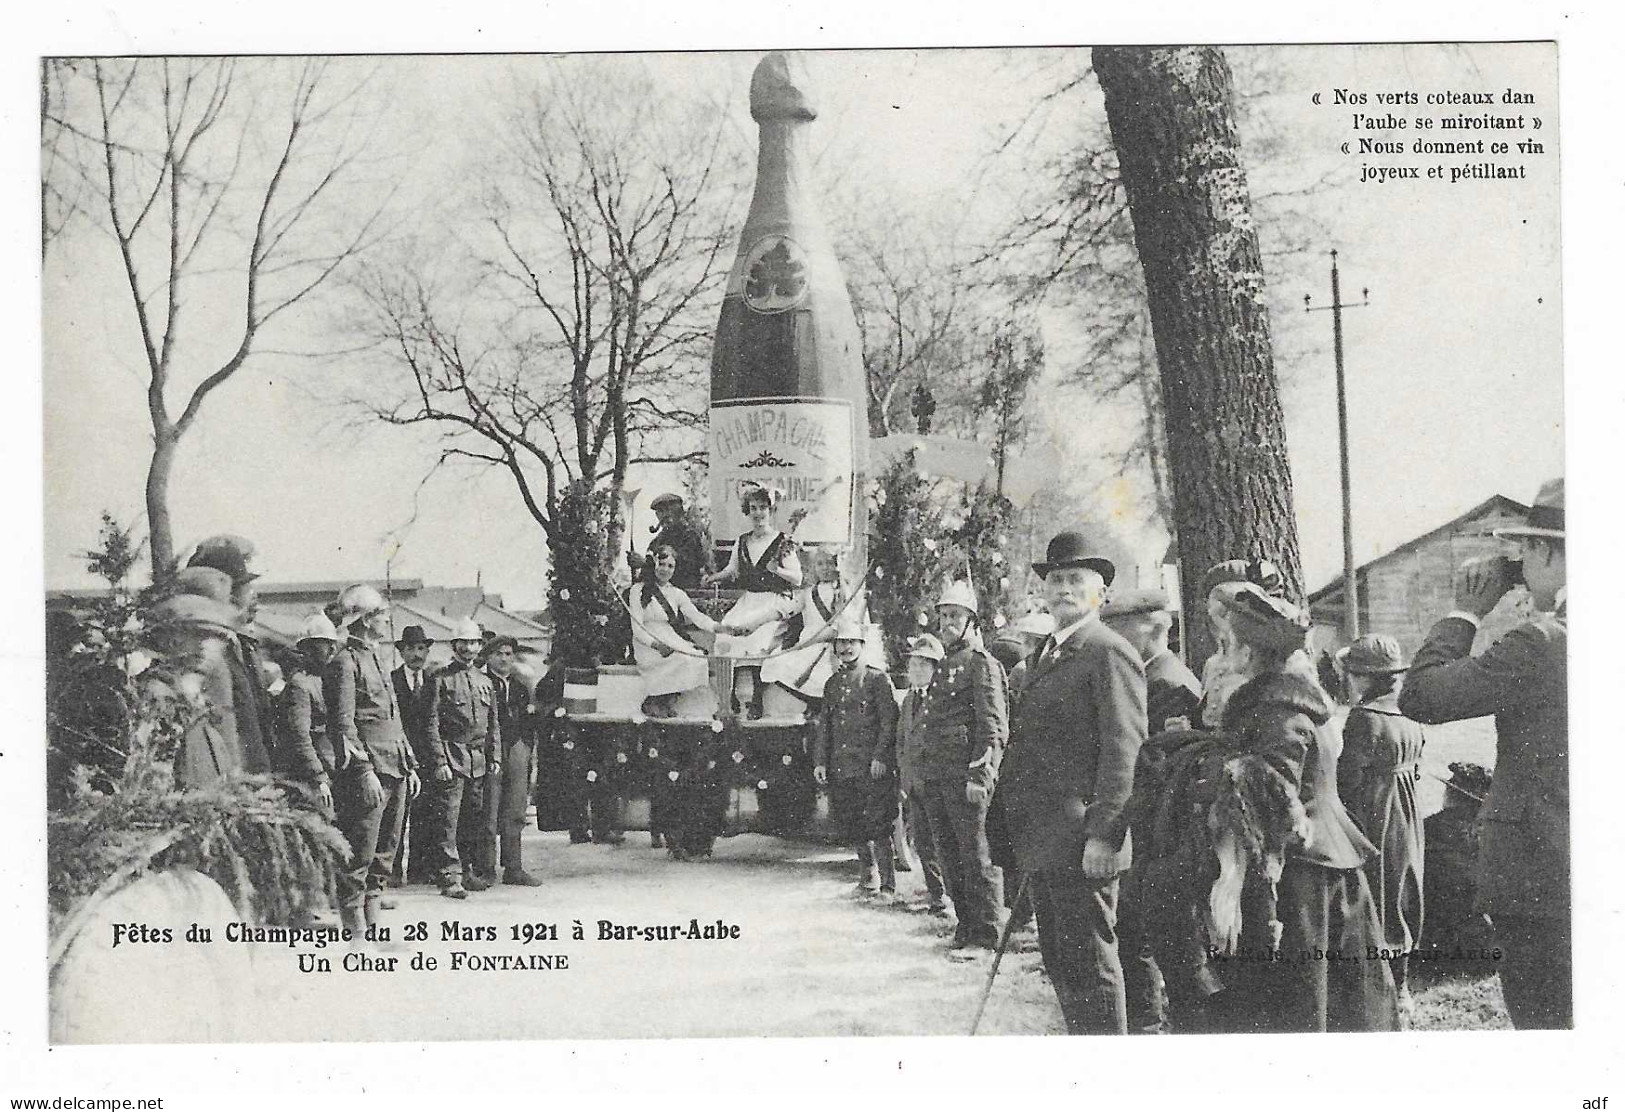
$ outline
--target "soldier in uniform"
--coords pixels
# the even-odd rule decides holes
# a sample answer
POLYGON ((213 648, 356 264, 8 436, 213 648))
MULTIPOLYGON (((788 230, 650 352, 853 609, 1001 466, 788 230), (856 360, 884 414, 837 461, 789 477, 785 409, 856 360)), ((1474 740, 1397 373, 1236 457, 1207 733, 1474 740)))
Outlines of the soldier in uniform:
POLYGON ((1058 629, 1028 663, 1029 671, 1012 724, 1013 744, 1003 772, 1005 799, 1018 866, 1030 880, 1045 968, 1055 989, 1069 1034, 1126 1033, 1123 977, 1116 938, 1117 877, 1130 863, 1125 810, 1130 794, 1136 757, 1146 736, 1144 668, 1135 649, 1096 619, 1105 591, 1116 574, 1112 562, 1094 554, 1082 533, 1064 532, 1050 540, 1044 561, 1033 564, 1058 629))
MULTIPOLYGON (((403 663, 391 674, 407 740, 420 769, 432 769, 434 764, 433 754, 439 750, 437 727, 438 708, 433 699, 436 689, 426 665, 434 642, 420 625, 407 625, 395 645, 403 663)), ((411 802, 395 866, 395 877, 400 880, 403 875, 413 883, 429 883, 432 879, 431 855, 437 836, 434 817, 435 792, 421 792, 411 802)))
MULTIPOLYGON (((1145 669, 1148 741, 1140 759, 1149 759, 1161 742, 1171 753, 1198 719, 1201 690, 1198 679, 1167 645, 1172 622, 1172 603, 1165 591, 1153 588, 1114 591, 1099 612, 1101 620, 1135 649, 1145 669)), ((1128 1030, 1137 1033, 1159 1033, 1167 1028, 1168 1018, 1164 979, 1148 944, 1135 874, 1132 869, 1122 882, 1119 903, 1119 946, 1123 964, 1128 1030)))
POLYGON ((499 712, 491 679, 475 665, 482 644, 481 631, 473 619, 464 619, 455 627, 451 641, 453 659, 434 675, 437 728, 440 745, 433 771, 437 793, 438 845, 434 855, 441 895, 455 899, 465 899, 469 891, 481 891, 491 887, 495 864, 486 821, 485 796, 489 779, 502 774, 499 712))
POLYGON ((327 726, 328 716, 321 680, 328 665, 339 650, 339 636, 333 624, 321 613, 306 620, 296 645, 299 657, 278 700, 278 715, 281 731, 278 749, 282 756, 281 773, 300 786, 322 811, 332 815, 334 799, 331 783, 337 772, 335 754, 327 726))
POLYGON ((924 784, 925 805, 957 922, 952 949, 991 950, 997 948, 1002 892, 1001 878, 992 861, 986 828, 987 813, 1008 731, 1006 678, 1001 665, 981 643, 977 625, 977 599, 969 582, 950 582, 937 602, 937 626, 945 652, 919 710, 920 750, 919 765, 924 784))
POLYGON ((340 595, 348 639, 325 670, 323 686, 329 717, 329 733, 342 770, 348 773, 335 800, 340 809, 340 823, 357 854, 352 860, 351 883, 362 882, 365 887, 364 916, 367 926, 376 923, 383 890, 391 873, 408 799, 419 790, 415 759, 406 740, 390 674, 388 633, 390 612, 376 588, 359 583, 346 588, 340 595))
POLYGON ((486 644, 486 669, 494 691, 502 748, 501 775, 491 774, 485 807, 490 818, 489 834, 499 845, 503 884, 538 887, 543 881, 523 869, 521 843, 535 753, 536 729, 536 709, 523 674, 516 669, 518 642, 512 636, 499 635, 486 644))
POLYGON ((813 722, 814 780, 828 787, 835 821, 855 845, 862 872, 857 886, 862 893, 895 894, 895 865, 890 844, 891 832, 899 811, 895 750, 898 706, 886 673, 860 660, 866 639, 862 621, 845 615, 837 621, 833 638, 839 667, 826 686, 823 704, 813 722))

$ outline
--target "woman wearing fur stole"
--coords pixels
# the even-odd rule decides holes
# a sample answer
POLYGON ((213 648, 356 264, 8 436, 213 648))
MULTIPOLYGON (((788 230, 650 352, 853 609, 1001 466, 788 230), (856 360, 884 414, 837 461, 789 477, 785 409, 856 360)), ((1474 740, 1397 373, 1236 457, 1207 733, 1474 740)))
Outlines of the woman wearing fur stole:
POLYGON ((1305 653, 1309 619, 1304 611, 1250 583, 1234 583, 1217 590, 1235 644, 1234 660, 1244 680, 1226 700, 1221 727, 1240 755, 1226 764, 1228 780, 1207 818, 1221 875, 1210 892, 1208 922, 1211 944, 1234 958, 1215 962, 1225 988, 1207 1003, 1208 1016, 1213 1030, 1267 1032, 1393 1030, 1399 1026, 1395 989, 1387 962, 1368 959, 1369 948, 1383 944, 1378 915, 1362 868, 1377 852, 1345 812, 1335 782, 1340 739, 1328 726, 1333 708, 1305 653))

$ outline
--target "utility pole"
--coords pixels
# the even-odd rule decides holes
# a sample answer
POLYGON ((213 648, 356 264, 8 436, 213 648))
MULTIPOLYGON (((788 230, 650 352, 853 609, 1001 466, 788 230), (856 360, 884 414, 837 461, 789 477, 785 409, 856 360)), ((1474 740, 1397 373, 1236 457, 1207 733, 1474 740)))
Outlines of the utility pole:
POLYGON ((1331 310, 1333 317, 1334 351, 1336 381, 1342 500, 1343 588, 1344 609, 1343 630, 1346 641, 1351 642, 1360 635, 1356 576, 1353 549, 1349 441, 1343 346, 1342 310, 1369 305, 1368 288, 1362 288, 1362 300, 1357 303, 1342 303, 1336 249, 1330 251, 1332 299, 1331 306, 1311 306, 1311 295, 1304 296, 1306 312, 1331 310))

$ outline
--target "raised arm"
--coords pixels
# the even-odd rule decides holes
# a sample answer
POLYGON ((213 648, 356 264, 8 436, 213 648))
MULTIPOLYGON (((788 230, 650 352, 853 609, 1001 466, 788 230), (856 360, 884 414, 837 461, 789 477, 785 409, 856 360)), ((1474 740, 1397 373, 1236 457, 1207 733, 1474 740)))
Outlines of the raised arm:
POLYGON ((1546 698, 1544 678, 1553 648, 1549 631, 1534 621, 1516 627, 1478 656, 1469 656, 1476 629, 1466 618, 1451 616, 1435 624, 1413 662, 1401 689, 1399 704, 1402 713, 1418 722, 1434 724, 1497 714, 1529 701, 1546 698))

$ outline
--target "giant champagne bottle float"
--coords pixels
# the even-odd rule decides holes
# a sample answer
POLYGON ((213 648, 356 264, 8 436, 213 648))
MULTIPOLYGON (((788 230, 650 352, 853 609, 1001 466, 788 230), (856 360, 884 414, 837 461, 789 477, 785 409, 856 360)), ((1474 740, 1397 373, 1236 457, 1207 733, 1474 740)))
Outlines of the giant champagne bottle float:
POLYGON ((710 464, 713 535, 718 542, 732 542, 751 527, 739 506, 739 484, 756 479, 777 486, 783 496, 775 520, 799 542, 831 547, 843 556, 843 580, 856 589, 865 568, 867 421, 861 344, 844 278, 809 182, 808 129, 816 114, 798 58, 774 51, 755 68, 750 89, 751 114, 759 126, 759 156, 755 190, 725 294, 715 340, 711 375, 710 464))

